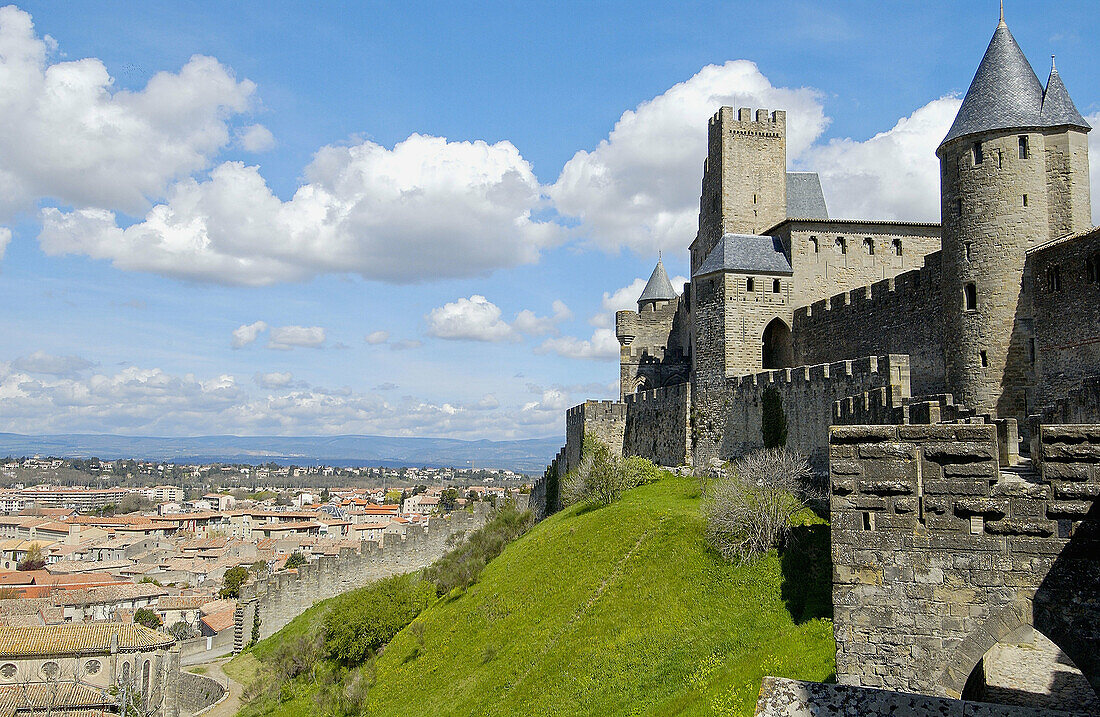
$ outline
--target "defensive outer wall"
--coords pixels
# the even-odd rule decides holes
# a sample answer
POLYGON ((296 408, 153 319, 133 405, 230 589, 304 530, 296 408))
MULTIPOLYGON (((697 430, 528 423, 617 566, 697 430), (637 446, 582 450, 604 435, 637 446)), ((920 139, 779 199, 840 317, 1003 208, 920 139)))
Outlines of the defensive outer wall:
POLYGON ((344 548, 338 556, 324 556, 297 569, 299 573, 284 572, 242 586, 233 629, 233 653, 239 652, 250 642, 257 613, 259 617, 259 638, 263 639, 275 633, 315 603, 363 586, 376 579, 417 570, 428 566, 453 546, 452 536, 461 536, 481 527, 487 519, 489 507, 478 502, 473 513, 459 511, 439 520, 430 520, 427 526, 410 526, 404 539, 394 534, 386 535, 382 542, 363 541, 359 551, 344 548))
POLYGON ((1100 464, 1100 425, 1031 426, 1033 465, 1004 466, 996 426, 976 424, 921 426, 837 426, 831 432, 831 504, 834 622, 837 650, 837 679, 842 684, 959 698, 976 667, 991 646, 1031 627, 1046 635, 1071 658, 1095 690, 1100 688, 1100 464))

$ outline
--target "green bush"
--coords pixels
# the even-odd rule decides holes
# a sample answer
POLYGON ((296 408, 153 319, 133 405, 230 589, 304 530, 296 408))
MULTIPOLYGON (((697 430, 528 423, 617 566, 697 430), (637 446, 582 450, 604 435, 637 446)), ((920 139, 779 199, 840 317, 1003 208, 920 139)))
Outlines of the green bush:
POLYGON ((323 651, 327 657, 345 666, 355 666, 363 663, 409 623, 436 598, 434 585, 411 575, 401 575, 380 580, 361 590, 339 596, 323 620, 323 651))
POLYGON ((613 453, 608 446, 591 434, 586 434, 583 441, 580 465, 566 476, 561 489, 563 505, 586 503, 608 505, 618 500, 624 491, 658 479, 660 471, 653 463, 640 457, 620 458, 613 453))
POLYGON ((288 558, 285 564, 285 569, 295 569, 307 563, 307 559, 300 551, 294 551, 288 558))
POLYGON ((485 565, 500 554, 508 544, 518 538, 534 524, 534 518, 530 511, 519 511, 509 497, 484 526, 473 532, 455 548, 437 560, 423 572, 424 578, 434 584, 439 595, 444 595, 456 588, 464 589, 475 583, 485 565))

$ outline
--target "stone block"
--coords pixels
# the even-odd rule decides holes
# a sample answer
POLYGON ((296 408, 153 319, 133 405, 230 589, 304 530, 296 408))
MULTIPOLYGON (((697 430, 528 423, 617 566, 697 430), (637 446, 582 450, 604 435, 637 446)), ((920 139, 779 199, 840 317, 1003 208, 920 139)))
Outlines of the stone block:
POLYGON ((924 446, 924 455, 928 460, 942 464, 953 463, 962 463, 986 461, 995 461, 997 455, 994 441, 988 443, 930 443, 924 446))
POLYGON ((886 442, 859 446, 858 453, 859 457, 863 459, 892 459, 911 460, 917 457, 915 444, 910 443, 894 443, 886 442))
POLYGON ((1056 498, 1063 499, 1081 499, 1094 500, 1100 497, 1100 483, 1087 483, 1065 482, 1057 481, 1052 483, 1053 491, 1056 498))
POLYGON ((892 441, 896 441, 898 436, 898 429, 894 426, 849 426, 835 425, 830 427, 830 444, 873 443, 892 441))
POLYGON ((1054 524, 1046 521, 1031 521, 1012 519, 999 520, 986 522, 985 529, 989 533, 997 535, 1020 536, 1048 537, 1054 534, 1054 524))
POLYGON ((982 515, 990 519, 998 519, 1004 517, 1008 510, 1007 501, 984 498, 967 498, 954 501, 954 510, 956 514, 961 516, 982 515))
POLYGON ((876 495, 887 495, 910 494, 915 493, 915 484, 904 480, 896 479, 864 477, 859 483, 860 490, 865 493, 870 493, 876 495))

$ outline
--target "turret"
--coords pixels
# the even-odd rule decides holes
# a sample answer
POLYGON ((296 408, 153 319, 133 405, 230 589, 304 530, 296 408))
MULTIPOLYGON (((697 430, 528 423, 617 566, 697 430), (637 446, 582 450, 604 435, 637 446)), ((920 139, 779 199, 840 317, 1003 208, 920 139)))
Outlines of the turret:
POLYGON ((638 312, 654 311, 679 297, 678 296, 659 257, 658 261, 642 293, 638 299, 638 312))
POLYGON ((1088 228, 1090 216, 1086 133, 1090 128, 1073 105, 1055 69, 1044 89, 1002 16, 949 133, 936 151, 941 163, 941 199, 945 348, 948 390, 978 412, 1023 419, 1028 411, 1026 387, 1033 380, 1029 346, 1032 332, 1028 284, 1024 276, 1026 250, 1064 234, 1088 228))

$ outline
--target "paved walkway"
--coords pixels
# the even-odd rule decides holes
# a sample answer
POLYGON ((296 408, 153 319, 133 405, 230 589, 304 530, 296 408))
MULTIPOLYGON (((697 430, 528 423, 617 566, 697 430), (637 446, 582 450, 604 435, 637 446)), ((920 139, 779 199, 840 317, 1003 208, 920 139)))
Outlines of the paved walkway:
POLYGON ((1039 632, 1032 630, 1030 636, 1016 644, 997 643, 985 657, 986 682, 985 697, 986 701, 1032 707, 1080 711, 1087 714, 1100 714, 1100 699, 1080 671, 1056 645, 1039 632))
POLYGON ((187 671, 194 671, 195 667, 206 667, 205 676, 215 679, 221 684, 227 686, 229 695, 203 714, 203 717, 235 717, 241 705, 242 686, 227 675, 222 667, 230 658, 224 658, 192 666, 187 671))

